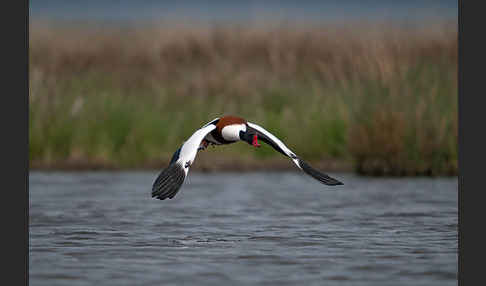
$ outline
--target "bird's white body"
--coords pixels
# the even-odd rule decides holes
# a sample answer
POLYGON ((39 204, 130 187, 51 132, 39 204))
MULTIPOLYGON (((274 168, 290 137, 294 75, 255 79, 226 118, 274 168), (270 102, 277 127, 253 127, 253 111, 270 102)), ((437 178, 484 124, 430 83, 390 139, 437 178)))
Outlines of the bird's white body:
POLYGON ((233 125, 228 125, 222 128, 221 134, 223 138, 224 139, 228 141, 239 141, 240 139, 240 131, 246 132, 246 125, 244 124, 231 124, 233 125))

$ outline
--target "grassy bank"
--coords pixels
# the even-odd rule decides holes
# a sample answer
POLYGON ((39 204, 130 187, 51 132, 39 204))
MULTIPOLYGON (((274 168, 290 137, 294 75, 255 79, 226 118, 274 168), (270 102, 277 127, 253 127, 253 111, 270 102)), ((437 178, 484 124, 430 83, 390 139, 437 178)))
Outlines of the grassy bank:
MULTIPOLYGON (((359 28, 339 26, 208 27, 156 26, 127 29, 104 29, 53 26, 37 23, 30 27, 29 110, 30 162, 32 168, 65 167, 105 167, 132 168, 165 166, 175 150, 196 129, 213 118, 226 114, 239 115, 263 126, 278 136, 296 153, 311 162, 327 169, 345 170, 350 168, 364 174, 419 175, 457 174, 457 31, 455 25, 439 23, 424 29, 401 28, 390 25, 364 25, 359 28)), ((258 166, 265 168, 292 167, 290 162, 268 146, 255 150, 242 143, 207 150, 200 155, 193 167, 203 169, 223 169, 240 164, 247 167, 258 166)))

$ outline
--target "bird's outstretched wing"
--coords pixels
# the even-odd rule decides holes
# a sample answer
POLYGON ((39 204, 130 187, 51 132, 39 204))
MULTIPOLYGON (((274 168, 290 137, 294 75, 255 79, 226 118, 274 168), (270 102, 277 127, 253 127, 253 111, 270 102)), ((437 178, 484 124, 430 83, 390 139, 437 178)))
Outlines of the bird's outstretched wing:
POLYGON ((163 200, 167 198, 172 199, 176 194, 182 185, 195 158, 202 140, 206 135, 216 128, 215 124, 212 124, 218 119, 215 119, 196 131, 173 155, 169 166, 160 173, 153 184, 152 191, 152 197, 163 200))
POLYGON ((272 147, 277 151, 288 157, 302 170, 306 173, 314 178, 324 184, 333 186, 336 185, 342 185, 343 183, 311 167, 311 166, 296 155, 280 140, 268 131, 262 127, 258 125, 253 123, 247 122, 248 129, 247 132, 256 133, 259 139, 272 147))

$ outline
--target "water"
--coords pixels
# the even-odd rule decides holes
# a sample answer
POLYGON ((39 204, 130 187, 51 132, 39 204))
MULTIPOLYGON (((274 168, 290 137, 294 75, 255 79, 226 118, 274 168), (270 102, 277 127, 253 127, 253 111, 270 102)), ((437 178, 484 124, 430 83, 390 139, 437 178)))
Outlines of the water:
POLYGON ((302 285, 457 285, 457 213, 457 178, 413 179, 365 178, 347 174, 332 174, 346 185, 339 187, 327 187, 300 173, 200 174, 193 172, 174 199, 162 201, 150 198, 151 184, 158 173, 154 172, 30 173, 30 236, 29 285, 302 285))

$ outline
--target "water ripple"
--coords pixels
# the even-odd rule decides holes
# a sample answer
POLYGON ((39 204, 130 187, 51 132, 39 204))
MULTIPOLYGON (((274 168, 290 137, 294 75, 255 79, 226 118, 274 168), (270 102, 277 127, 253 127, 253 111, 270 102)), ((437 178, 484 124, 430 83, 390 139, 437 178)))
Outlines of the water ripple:
POLYGON ((160 285, 357 285, 457 285, 457 180, 445 179, 370 179, 344 174, 337 176, 345 182, 344 186, 331 192, 324 192, 321 185, 298 173, 200 174, 194 173, 178 195, 172 200, 160 201, 149 198, 151 184, 158 172, 50 173, 31 172, 30 176, 29 281, 32 285, 160 285))

